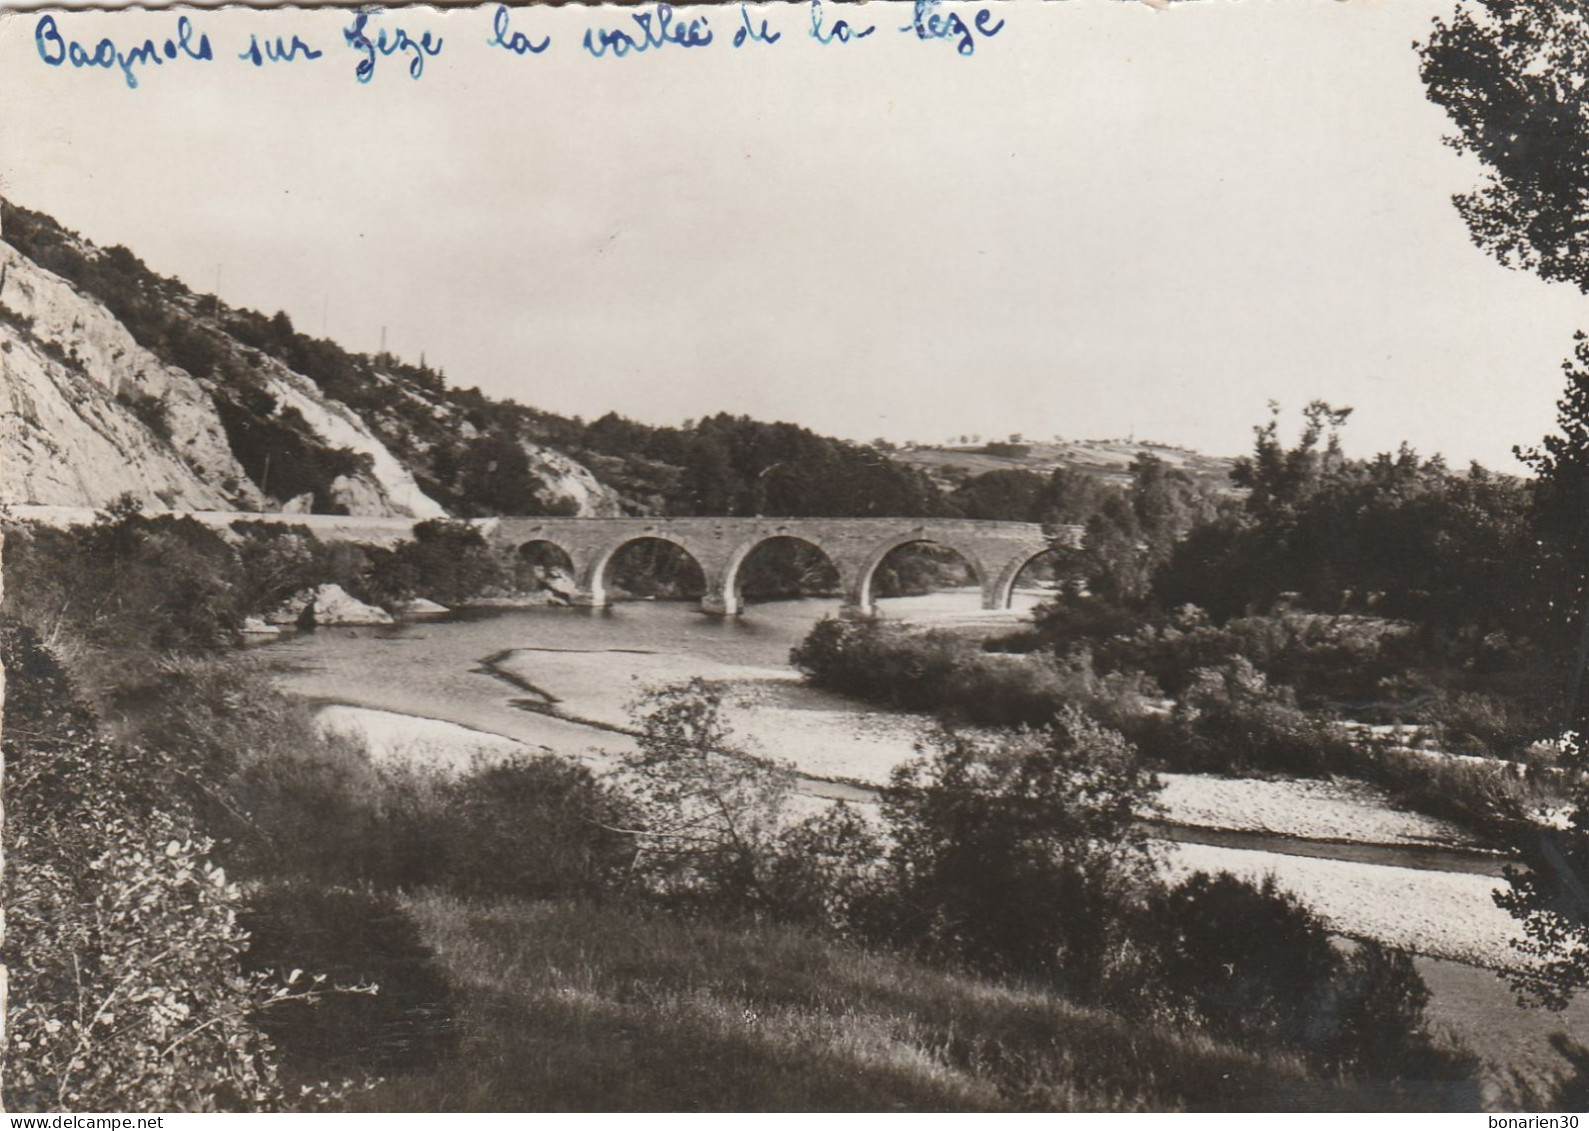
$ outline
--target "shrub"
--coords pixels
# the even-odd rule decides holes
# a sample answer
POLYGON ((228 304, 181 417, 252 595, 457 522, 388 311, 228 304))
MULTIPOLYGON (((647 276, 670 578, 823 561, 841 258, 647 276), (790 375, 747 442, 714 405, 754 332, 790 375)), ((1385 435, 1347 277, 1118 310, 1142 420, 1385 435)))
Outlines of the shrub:
POLYGON ((371 550, 371 569, 363 590, 373 599, 386 605, 421 596, 452 606, 507 585, 510 574, 488 546, 480 531, 465 521, 429 520, 415 524, 413 539, 400 542, 391 550, 371 550))
POLYGON ((1431 995, 1407 951, 1386 947, 1371 940, 1360 940, 1337 972, 1338 1001, 1333 1029, 1321 1047, 1324 1061, 1343 1072, 1373 1079, 1420 1081, 1460 1079, 1469 1075, 1474 1065, 1467 1055, 1437 1042, 1428 1031, 1426 1011, 1431 995))
POLYGON ((234 576, 240 606, 248 614, 261 614, 274 609, 295 593, 329 583, 340 584, 349 589, 357 589, 367 564, 362 548, 349 544, 329 545, 318 540, 306 526, 256 521, 237 521, 230 525, 237 565, 234 576))
POLYGON ((1553 736, 1554 727, 1543 725, 1538 712, 1521 712, 1497 696, 1474 692, 1450 692, 1435 690, 1410 713, 1410 720, 1425 728, 1429 743, 1436 749, 1451 753, 1503 758, 1519 752, 1535 740, 1553 736))
POLYGON ((1124 674, 1097 677, 1089 655, 1081 650, 1060 658, 1044 653, 1021 655, 983 652, 974 642, 948 631, 923 632, 895 625, 822 620, 791 653, 791 662, 815 685, 893 707, 926 711, 978 725, 1043 725, 1066 706, 1082 706, 1108 724, 1121 727, 1142 711, 1142 699, 1157 691, 1148 680, 1124 674))
POLYGON ((34 634, 13 624, 0 624, 0 651, 11 681, 3 748, 8 770, 4 892, 11 963, 4 1100, 10 1110, 124 1111, 281 1108, 287 1100, 277 1082, 272 1049, 254 1025, 259 1011, 298 993, 244 973, 238 963, 248 937, 237 923, 240 891, 210 859, 211 842, 195 834, 193 819, 164 787, 176 770, 164 753, 107 743, 96 734, 91 715, 34 634))
POLYGON ((877 828, 841 801, 781 832, 775 841, 768 865, 768 889, 773 898, 772 912, 782 920, 812 924, 843 938, 865 937, 877 919, 878 901, 884 897, 882 859, 884 850, 877 828))
POLYGON ((633 853, 624 804, 583 765, 551 756, 520 756, 495 764, 481 762, 459 778, 405 765, 371 765, 365 753, 342 739, 314 737, 299 750, 249 758, 230 784, 231 807, 245 825, 232 851, 253 874, 296 877, 343 885, 369 885, 389 891, 439 887, 470 896, 595 897, 612 888, 633 853))
POLYGON ((1149 751, 1168 767, 1179 771, 1242 774, 1257 771, 1279 772, 1318 776, 1343 767, 1356 760, 1351 741, 1341 729, 1313 718, 1298 708, 1289 688, 1273 688, 1247 660, 1238 657, 1218 667, 1200 669, 1176 703, 1167 726, 1153 728, 1149 751))
POLYGON ((1272 876, 1257 887, 1228 874, 1197 873, 1157 893, 1148 903, 1143 926, 1150 934, 1147 981, 1160 1002, 1177 1014, 1224 1038, 1294 1047, 1307 1043, 1312 1028, 1330 1009, 1331 978, 1338 961, 1322 921, 1292 896, 1277 889, 1272 876))
POLYGON ((134 386, 129 385, 117 391, 116 400, 130 411, 151 433, 169 444, 172 439, 169 409, 163 398, 146 393, 134 386))
POLYGON ((942 730, 933 733, 913 760, 896 769, 881 801, 888 834, 886 932, 897 943, 987 969, 1054 975, 1083 992, 1093 992, 1120 944, 1125 910, 1145 892, 1151 861, 1137 815, 1149 808, 1158 783, 1125 739, 1069 708, 1047 728, 988 739, 942 730))
POLYGON ((608 889, 631 860, 634 846, 625 826, 629 816, 626 805, 582 764, 550 756, 521 756, 493 765, 477 765, 470 774, 440 787, 439 859, 431 883, 465 893, 490 896, 553 897, 594 897, 608 889))
MULTIPOLYGON (((1186 605, 1163 623, 1093 633, 1090 637, 1098 663, 1106 670, 1142 669, 1174 695, 1185 689, 1199 669, 1217 666, 1240 656, 1274 682, 1287 684, 1311 699, 1374 699, 1382 682, 1400 673, 1413 656, 1409 625, 1367 616, 1333 616, 1289 611, 1233 619, 1220 626, 1212 625, 1201 609, 1186 605)), ((1047 616, 1050 625, 1062 614, 1056 611, 1047 616)))
POLYGON ((699 678, 649 691, 633 707, 640 727, 635 750, 622 754, 613 782, 633 803, 634 853, 631 878, 642 892, 680 906, 713 906, 738 911, 772 907, 776 902, 767 871, 794 776, 789 768, 734 750, 731 731, 722 715, 721 694, 699 678))
POLYGON ((6 611, 69 650, 68 660, 83 669, 93 690, 114 686, 125 671, 136 671, 150 656, 170 651, 211 652, 235 644, 242 614, 232 582, 236 559, 221 535, 191 518, 144 515, 136 501, 125 497, 89 525, 59 531, 40 526, 11 527, 6 531, 6 611))
POLYGON ((1143 961, 1139 984, 1149 992, 1137 1001, 1192 1023, 1214 1036, 1256 1048, 1295 1050, 1323 1068, 1374 1080, 1427 1081, 1464 1079, 1474 1065, 1465 1055, 1438 1045, 1428 1032, 1425 1010, 1431 996, 1406 953, 1371 942, 1354 943, 1346 955, 1332 942, 1326 925, 1293 896, 1278 889, 1271 875, 1258 886, 1230 875, 1198 873, 1156 892, 1146 905, 1135 935, 1142 945, 1143 961))

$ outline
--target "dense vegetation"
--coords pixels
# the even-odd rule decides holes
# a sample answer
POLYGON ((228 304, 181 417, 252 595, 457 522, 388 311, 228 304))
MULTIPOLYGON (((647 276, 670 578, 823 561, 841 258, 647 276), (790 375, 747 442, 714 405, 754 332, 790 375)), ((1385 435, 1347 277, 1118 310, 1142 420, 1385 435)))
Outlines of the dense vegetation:
MULTIPOLYGON (((1078 708, 1124 732, 1159 766, 1180 771, 1355 776, 1382 783, 1404 804, 1469 824, 1497 841, 1533 840, 1531 813, 1565 796, 1554 739, 1569 725, 1568 681, 1578 631, 1572 550, 1579 523, 1565 485, 1577 479, 1552 470, 1575 448, 1553 437, 1535 462, 1546 472, 1534 485, 1473 467, 1461 474, 1406 450, 1365 460, 1346 458, 1338 435, 1349 413, 1317 402, 1306 408, 1300 437, 1289 448, 1280 438, 1278 412, 1256 430, 1254 452, 1233 467, 1231 496, 1214 498, 1149 455, 1137 459, 1129 489, 1093 484, 1094 503, 1068 516, 1086 524, 1082 548, 1057 545, 1058 593, 1037 611, 1035 627, 978 644, 962 634, 824 621, 792 655, 792 662, 820 686, 890 705, 992 726, 1040 725, 1061 709, 1078 708)), ((1583 415, 1584 364, 1570 365, 1562 427, 1570 438, 1583 415)))

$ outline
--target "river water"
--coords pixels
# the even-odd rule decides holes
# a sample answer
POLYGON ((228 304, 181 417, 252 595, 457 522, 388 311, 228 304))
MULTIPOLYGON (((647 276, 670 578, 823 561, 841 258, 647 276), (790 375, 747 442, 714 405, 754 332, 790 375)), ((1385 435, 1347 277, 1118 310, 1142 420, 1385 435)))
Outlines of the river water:
MULTIPOLYGON (((893 766, 908 757, 925 724, 919 717, 864 708, 850 700, 806 687, 789 664, 789 652, 822 616, 838 614, 837 600, 803 599, 754 604, 741 617, 712 617, 685 602, 629 602, 602 611, 556 607, 483 611, 450 619, 378 628, 332 628, 290 637, 262 650, 283 686, 308 698, 445 722, 483 734, 474 745, 485 754, 499 749, 491 735, 577 757, 627 748, 633 703, 646 689, 697 677, 724 682, 737 745, 793 763, 807 779, 807 792, 842 797, 855 795, 844 783, 881 784, 893 766)), ((924 623, 1016 628, 1037 594, 1024 594, 1013 611, 984 612, 974 590, 879 602, 884 615, 924 623)), ((437 735, 420 724, 395 721, 370 734, 381 754, 447 760, 474 753, 455 735, 437 735)), ((370 718, 348 719, 369 731, 370 718)))

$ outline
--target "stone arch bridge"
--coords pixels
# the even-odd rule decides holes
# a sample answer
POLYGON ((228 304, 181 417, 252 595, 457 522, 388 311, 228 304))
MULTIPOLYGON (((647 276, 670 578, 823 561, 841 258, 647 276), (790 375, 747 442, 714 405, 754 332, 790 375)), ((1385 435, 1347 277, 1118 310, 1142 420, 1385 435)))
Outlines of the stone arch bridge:
POLYGON ((893 549, 923 542, 953 549, 965 560, 981 587, 983 608, 1007 608, 1020 570, 1058 540, 1080 545, 1081 527, 1045 527, 1039 524, 972 520, 893 518, 541 518, 502 517, 477 522, 488 543, 501 552, 514 555, 535 544, 549 544, 567 556, 576 583, 575 605, 606 606, 612 561, 624 546, 643 539, 658 539, 678 545, 699 564, 707 584, 701 607, 710 614, 735 615, 742 611, 739 569, 756 547, 775 538, 796 539, 820 550, 836 569, 844 597, 844 615, 864 617, 873 614, 872 583, 876 569, 893 549))

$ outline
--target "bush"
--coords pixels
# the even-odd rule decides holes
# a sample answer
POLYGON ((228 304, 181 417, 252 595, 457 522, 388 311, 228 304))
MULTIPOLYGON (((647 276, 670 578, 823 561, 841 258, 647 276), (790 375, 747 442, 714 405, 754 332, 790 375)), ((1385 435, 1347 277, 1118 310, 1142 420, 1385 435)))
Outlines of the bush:
MULTIPOLYGON (((136 658, 167 651, 210 652, 235 644, 242 613, 230 582, 236 560, 222 536, 192 518, 144 515, 135 500, 124 498, 90 524, 63 531, 37 526, 8 528, 6 543, 6 611, 36 628, 45 639, 70 641, 76 659, 103 656, 115 670, 138 666, 136 658)), ((115 683, 113 669, 93 681, 96 687, 115 683)))
POLYGON ((872 824, 841 801, 779 833, 767 865, 773 915, 785 921, 811 924, 842 938, 864 937, 878 918, 878 901, 883 898, 882 840, 872 824))
POLYGON ((402 541, 390 550, 379 549, 370 551, 371 569, 362 589, 372 600, 389 605, 420 596, 451 606, 508 586, 509 571, 492 552, 478 529, 466 522, 428 519, 413 526, 414 539, 402 541))
POLYGON ((1149 968, 1146 981, 1168 1009, 1217 1035, 1262 1046, 1275 1043, 1294 1048, 1307 1043, 1312 1029, 1329 1012, 1331 980, 1338 960, 1322 921, 1292 896, 1277 889, 1272 876, 1257 887, 1228 874, 1197 873, 1155 894, 1144 915, 1149 968))
POLYGON ((734 749, 731 730, 723 718, 720 693, 699 678, 647 692, 633 707, 640 729, 635 750, 623 753, 612 783, 633 803, 634 854, 631 877, 641 893, 680 906, 715 907, 735 913, 774 907, 777 901, 767 872, 794 777, 790 769, 734 749))
POLYGON ((1048 728, 995 738, 979 738, 936 730, 913 760, 897 768, 882 796, 882 810, 890 841, 886 864, 885 935, 898 944, 1002 973, 1039 973, 1059 979, 1084 994, 1095 992, 1123 941, 1124 913, 1146 892, 1151 862, 1137 815, 1149 808, 1158 781, 1144 768, 1133 746, 1072 708, 1061 713, 1048 728))
POLYGON ((430 883, 464 893, 488 896, 555 897, 595 897, 610 889, 632 860, 633 844, 627 829, 628 807, 580 763, 549 756, 521 756, 493 765, 477 765, 471 773, 437 788, 440 802, 439 854, 430 883))
POLYGON ((1177 701, 1168 723, 1143 732, 1148 751, 1167 767, 1178 771, 1244 774, 1257 771, 1319 776, 1339 770, 1357 761, 1351 740, 1340 728, 1318 720, 1299 709, 1289 688, 1273 688, 1247 660, 1239 657, 1216 668, 1201 669, 1177 701))
POLYGON ((2 749, 7 765, 4 896, 11 967, 4 1100, 10 1110, 130 1111, 281 1108, 288 1101, 277 1080, 271 1047, 254 1024, 260 1011, 298 993, 242 971, 238 960, 248 941, 236 918, 242 904, 239 890, 210 859, 211 844, 166 785, 181 767, 165 753, 104 742, 60 667, 30 630, 0 623, 0 654, 12 682, 2 749))
MULTIPOLYGON (((1247 660, 1273 682, 1289 685, 1309 699, 1375 699, 1384 680, 1397 676, 1414 657, 1408 625, 1366 616, 1330 616, 1289 611, 1233 619, 1220 626, 1212 625, 1201 609, 1186 605, 1163 623, 1122 628, 1106 624, 1081 638, 1090 639, 1098 662, 1105 670, 1142 670, 1174 695, 1185 689, 1199 669, 1216 666, 1238 657, 1247 660)), ((1050 612, 1044 622, 1052 627, 1066 613, 1050 612)))
POLYGON ((393 891, 437 887, 468 895, 533 898, 598 896, 614 887, 633 855, 625 806, 582 765, 551 756, 520 756, 495 764, 480 763, 457 779, 405 765, 372 766, 364 753, 341 739, 315 739, 298 754, 248 760, 231 786, 232 806, 247 824, 234 850, 251 872, 393 891))
POLYGON ((1085 651, 1058 658, 1045 653, 1022 655, 983 652, 975 643, 955 633, 940 631, 923 632, 895 625, 822 620, 791 653, 791 662, 816 686, 895 707, 932 712, 977 725, 1041 726, 1067 706, 1080 706, 1112 726, 1123 727, 1143 710, 1142 699, 1158 690, 1141 677, 1121 674, 1098 677, 1085 651))
POLYGON ((1542 720, 1538 711, 1522 711, 1497 696, 1475 692, 1450 692, 1435 690, 1410 713, 1410 721, 1424 727, 1429 746, 1445 752, 1485 757, 1504 758, 1517 754, 1536 740, 1554 737, 1555 727, 1549 726, 1549 716, 1542 720))
POLYGON ((146 393, 135 386, 128 385, 117 391, 116 400, 130 411, 151 433, 169 444, 172 439, 169 409, 163 398, 146 393))
POLYGON ((1292 895, 1279 890, 1270 876, 1257 886, 1230 875, 1198 873, 1153 894, 1134 933, 1144 953, 1141 983, 1148 991, 1137 1003, 1192 1023, 1216 1037, 1259 1049, 1294 1049, 1322 1068, 1378 1080, 1459 1080, 1473 1067, 1470 1058, 1439 1046, 1428 1033, 1425 1011, 1430 994, 1406 953, 1371 942, 1355 943, 1346 955, 1332 942, 1326 925, 1292 895))

